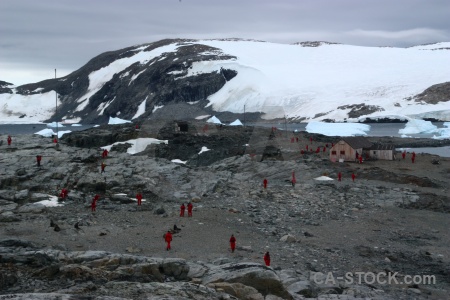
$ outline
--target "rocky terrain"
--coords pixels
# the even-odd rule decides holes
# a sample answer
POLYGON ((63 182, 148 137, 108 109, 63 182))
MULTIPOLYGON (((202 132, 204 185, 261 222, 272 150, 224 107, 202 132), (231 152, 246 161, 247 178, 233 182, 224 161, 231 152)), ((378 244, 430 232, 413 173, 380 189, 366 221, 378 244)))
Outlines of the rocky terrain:
MULTIPOLYGON (((300 154, 307 145, 315 149, 337 141, 339 137, 329 137, 301 132, 294 134, 299 141, 291 144, 292 133, 273 131, 269 128, 205 126, 201 123, 147 123, 136 130, 134 124, 104 126, 65 135, 57 146, 49 138, 33 135, 14 136, 11 147, 4 141, 0 147, 0 299, 407 299, 445 299, 450 293, 450 238, 448 234, 450 205, 448 184, 450 177, 450 159, 419 153, 413 165, 408 154, 405 160, 377 161, 331 163, 326 152, 300 154), (101 146, 140 137, 152 137, 167 140, 168 144, 151 145, 144 151, 134 155, 126 153, 127 145, 114 146, 105 160, 105 173, 100 173, 101 146), (354 274, 353 281, 336 278, 358 272, 379 275, 385 280, 391 275, 398 281, 386 284, 367 278, 360 283, 354 274), (61 206, 47 207, 40 201, 55 198, 63 187, 69 190, 68 198, 59 202, 61 206), (166 251, 163 235, 175 225, 182 230, 173 234, 172 250, 166 251), (179 217, 179 206, 190 201, 194 204, 193 217, 179 217), (407 276, 434 275, 435 282, 405 283, 407 276), (96 212, 91 212, 90 203, 95 194, 101 195, 96 212), (237 239, 237 250, 232 254, 228 242, 232 233, 237 239), (271 267, 264 266, 263 255, 268 250, 272 259, 271 267), (135 196, 140 190, 144 197, 143 206, 137 206, 135 196), (343 180, 314 180, 320 176, 337 179, 337 172, 343 173, 343 180), (43 155, 41 168, 36 165, 36 155, 43 155), (293 170, 298 182, 293 187, 290 181, 293 170), (261 185, 264 178, 268 179, 267 190, 261 185), (186 164, 173 163, 172 159, 184 160, 186 164), (203 145, 211 150, 199 154, 203 145), (355 181, 350 180, 352 172, 357 176, 355 181)), ((423 144, 441 146, 450 142, 414 139, 372 138, 373 142, 392 143, 398 147, 423 144)))

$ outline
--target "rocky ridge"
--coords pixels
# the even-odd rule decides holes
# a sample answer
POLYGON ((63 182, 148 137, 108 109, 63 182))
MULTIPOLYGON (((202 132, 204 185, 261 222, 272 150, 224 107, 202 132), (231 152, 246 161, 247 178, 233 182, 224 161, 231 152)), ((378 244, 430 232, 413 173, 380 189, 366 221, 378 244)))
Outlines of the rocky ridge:
MULTIPOLYGON (((173 134, 164 126, 158 134, 172 142, 180 137, 187 148, 163 146, 164 151, 150 147, 144 152, 133 155, 113 150, 105 161, 107 165, 105 174, 99 173, 100 153, 98 145, 82 144, 83 148, 68 144, 83 140, 83 133, 63 139, 57 148, 49 139, 36 136, 15 136, 12 146, 1 145, 2 163, 0 186, 0 236, 5 237, 0 243, 0 263, 3 268, 1 293, 17 299, 55 297, 59 295, 87 295, 101 299, 123 298, 128 299, 186 299, 269 299, 342 298, 401 299, 439 297, 449 292, 449 241, 447 236, 449 204, 446 182, 450 169, 448 160, 440 157, 440 164, 434 165, 428 155, 419 155, 415 165, 405 161, 332 164, 323 153, 302 155, 298 152, 308 144, 310 135, 299 133, 299 143, 291 143, 285 135, 271 134, 270 129, 226 128, 173 134), (315 281, 333 271, 336 276, 355 271, 398 273, 398 278, 413 274, 434 274, 438 282, 434 285, 408 285, 350 284, 339 280, 333 284, 323 285, 315 281), (230 135, 252 141, 253 148, 240 153, 224 152, 230 135), (69 196, 63 206, 48 207, 38 202, 58 193, 63 186, 69 188, 69 196), (182 231, 174 235, 173 252, 165 252, 162 234, 176 223, 182 231), (211 149, 220 148, 222 152, 210 151, 211 158, 199 165, 194 159, 200 145, 208 145, 211 149), (189 200, 194 203, 194 218, 178 217, 180 204, 189 200), (90 201, 95 193, 102 195, 96 213, 90 213, 90 201), (185 165, 168 161, 186 152, 192 162, 185 165), (232 232, 238 239, 237 252, 228 251, 228 238, 232 232), (274 266, 269 268, 262 265, 262 255, 270 249, 274 266), (335 179, 341 171, 345 181, 315 181, 322 174, 335 179), (137 190, 143 191, 145 201, 141 207, 137 206, 134 198, 137 190), (298 183, 294 187, 289 183, 292 170, 296 171, 298 183), (39 169, 35 162, 36 153, 44 154, 42 165, 39 169), (265 155, 269 146, 279 149, 279 155, 265 155), (261 182, 265 176, 269 181, 269 189, 262 189, 261 182), (353 171, 358 175, 355 183, 348 179, 353 171), (51 222, 58 224, 59 232, 50 227, 51 222)), ((134 129, 133 125, 98 128, 96 141, 108 142, 145 134, 134 129)), ((313 147, 329 143, 330 137, 313 135, 313 147)))

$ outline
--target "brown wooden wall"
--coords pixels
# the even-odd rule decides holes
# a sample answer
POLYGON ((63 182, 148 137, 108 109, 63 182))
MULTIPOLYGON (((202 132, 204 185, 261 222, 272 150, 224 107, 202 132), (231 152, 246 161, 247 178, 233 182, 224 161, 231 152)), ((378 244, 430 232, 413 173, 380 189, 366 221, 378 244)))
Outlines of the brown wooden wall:
POLYGON ((330 160, 333 161, 339 161, 339 159, 344 159, 344 161, 355 161, 356 159, 356 151, 358 151, 358 153, 362 153, 362 149, 354 149, 349 145, 346 143, 342 141, 341 141, 336 144, 330 149, 330 160), (332 154, 334 150, 335 152, 336 150, 336 155, 332 154), (341 154, 341 151, 344 151, 344 154, 341 154))

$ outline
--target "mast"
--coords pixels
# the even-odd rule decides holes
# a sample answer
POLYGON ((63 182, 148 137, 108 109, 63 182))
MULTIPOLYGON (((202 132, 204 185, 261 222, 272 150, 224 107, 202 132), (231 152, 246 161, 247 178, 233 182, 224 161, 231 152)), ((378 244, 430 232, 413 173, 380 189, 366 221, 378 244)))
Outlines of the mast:
MULTIPOLYGON (((56 126, 56 141, 58 142, 59 139, 58 132, 57 110, 57 95, 58 97, 57 92, 55 87, 55 110, 56 126)), ((55 83, 56 81, 56 68, 55 70, 55 83)))

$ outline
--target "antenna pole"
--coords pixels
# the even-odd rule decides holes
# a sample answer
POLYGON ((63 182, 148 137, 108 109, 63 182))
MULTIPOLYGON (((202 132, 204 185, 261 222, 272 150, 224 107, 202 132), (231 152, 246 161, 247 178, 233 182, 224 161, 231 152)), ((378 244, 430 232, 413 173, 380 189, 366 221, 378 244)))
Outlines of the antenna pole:
POLYGON ((287 127, 287 119, 285 114, 284 116, 285 122, 285 126, 286 138, 288 136, 287 127))
MULTIPOLYGON (((57 92, 55 87, 55 111, 56 127, 56 141, 58 142, 59 137, 58 134, 58 123, 57 119, 58 121, 57 114, 57 92)), ((56 80, 56 68, 55 70, 55 82, 56 80)))

